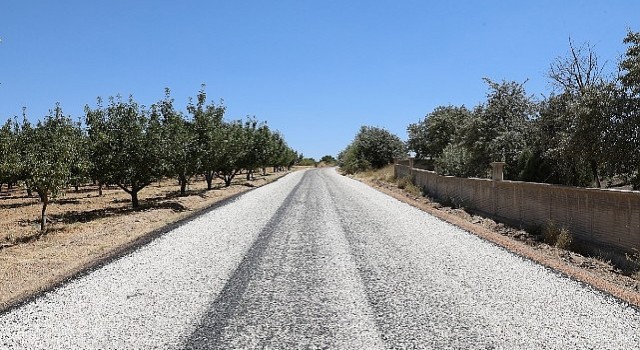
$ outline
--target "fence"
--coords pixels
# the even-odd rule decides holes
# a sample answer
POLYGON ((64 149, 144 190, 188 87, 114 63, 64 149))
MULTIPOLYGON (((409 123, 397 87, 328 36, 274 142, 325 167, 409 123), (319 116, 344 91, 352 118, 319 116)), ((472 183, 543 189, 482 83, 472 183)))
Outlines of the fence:
POLYGON ((394 172, 397 177, 410 177, 416 186, 422 188, 425 193, 438 200, 449 202, 482 215, 519 227, 538 229, 551 220, 558 226, 567 228, 581 249, 608 258, 616 260, 624 259, 624 254, 640 248, 640 193, 633 191, 582 188, 536 183, 442 176, 430 171, 412 168, 406 163, 396 162, 394 172))

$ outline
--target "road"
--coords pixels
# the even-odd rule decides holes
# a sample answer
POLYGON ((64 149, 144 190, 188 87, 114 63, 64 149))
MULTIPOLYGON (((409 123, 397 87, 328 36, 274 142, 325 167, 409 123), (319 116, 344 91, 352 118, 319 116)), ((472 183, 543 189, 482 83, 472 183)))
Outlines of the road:
POLYGON ((0 348, 57 349, 83 348, 142 349, 489 349, 640 349, 640 312, 614 298, 522 258, 348 178, 340 176, 331 168, 292 173, 275 183, 250 192, 166 234, 134 252, 26 304, 0 316, 0 348))

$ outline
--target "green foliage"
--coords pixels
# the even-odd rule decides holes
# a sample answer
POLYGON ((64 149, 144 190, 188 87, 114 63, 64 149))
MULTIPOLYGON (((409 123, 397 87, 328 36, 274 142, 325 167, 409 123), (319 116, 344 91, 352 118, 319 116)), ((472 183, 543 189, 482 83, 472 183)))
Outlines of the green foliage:
POLYGON ((315 166, 317 163, 314 158, 302 158, 298 163, 299 166, 315 166))
POLYGON ((393 162, 394 158, 402 157, 406 156, 405 144, 395 135, 385 129, 367 126, 362 126, 359 132, 349 146, 338 155, 339 165, 344 172, 351 173, 367 170, 370 166, 375 169, 379 169, 393 162))
POLYGON ((162 125, 158 115, 149 113, 135 102, 131 96, 126 102, 119 98, 110 98, 109 105, 105 108, 98 105, 97 109, 86 108, 86 122, 89 129, 89 134, 94 136, 92 141, 97 143, 94 147, 94 160, 101 162, 99 166, 100 174, 98 175, 103 183, 115 184, 131 195, 133 208, 139 207, 138 195, 139 191, 164 175, 166 167, 162 160, 164 152, 162 136, 162 125))
POLYGON ((487 103, 476 108, 469 123, 465 124, 463 142, 469 156, 468 167, 470 174, 477 176, 484 176, 490 163, 494 161, 506 161, 505 174, 505 179, 515 179, 517 172, 516 166, 518 157, 527 147, 527 141, 526 136, 528 132, 529 121, 535 117, 537 106, 532 97, 527 95, 523 85, 512 81, 504 81, 499 84, 485 78, 490 90, 487 96, 487 103))
POLYGON ((21 165, 23 178, 27 186, 38 194, 43 205, 41 213, 41 231, 46 230, 46 211, 49 200, 59 195, 68 185, 71 181, 74 163, 79 157, 78 126, 73 123, 69 117, 64 116, 61 108, 58 103, 56 106, 44 120, 32 127, 25 118, 20 134, 22 151, 21 165))
POLYGON ((20 177, 20 152, 19 125, 16 120, 9 119, 2 127, 0 130, 0 184, 4 183, 11 184, 15 183, 20 177))
POLYGON ((353 174, 359 172, 365 171, 371 168, 370 162, 363 158, 359 155, 357 147, 353 143, 350 145, 338 155, 338 163, 340 167, 341 171, 347 174, 353 174))
POLYGON ((178 178, 180 185, 180 190, 181 196, 185 194, 187 185, 192 177, 199 173, 201 166, 201 153, 194 123, 185 119, 181 112, 176 111, 173 105, 173 100, 170 96, 170 89, 165 89, 165 99, 159 102, 151 107, 151 115, 154 120, 159 118, 162 124, 161 135, 162 159, 161 163, 165 166, 164 175, 178 178))
POLYGON ((248 165, 246 160, 247 146, 247 129, 251 128, 252 121, 248 121, 244 126, 242 121, 238 120, 233 122, 223 123, 220 128, 219 137, 215 152, 215 175, 225 182, 225 186, 229 186, 236 175, 244 168, 248 165))
POLYGON ((223 141, 223 118, 226 109, 222 103, 218 105, 211 103, 207 104, 207 97, 204 84, 197 96, 197 101, 195 105, 191 100, 186 108, 191 117, 193 124, 193 128, 198 146, 197 151, 200 162, 200 170, 205 176, 208 190, 212 190, 212 182, 218 169, 218 162, 220 158, 218 154, 219 148, 223 141))
POLYGON ((459 143, 461 140, 461 129, 471 117, 471 112, 463 106, 462 107, 448 106, 440 106, 426 116, 423 121, 407 126, 408 136, 407 146, 409 150, 415 152, 415 159, 438 158, 447 146, 453 143, 459 143))
POLYGON ((477 176, 477 170, 470 167, 471 159, 469 154, 465 147, 460 144, 449 144, 443 151, 440 157, 435 162, 436 165, 440 174, 461 177, 477 176))
POLYGON ((322 157, 319 162, 322 162, 328 165, 332 165, 337 163, 337 159, 331 155, 326 155, 322 157))
POLYGON ((631 91, 634 95, 640 95, 640 32, 635 32, 629 31, 623 41, 628 46, 624 56, 619 65, 621 72, 620 80, 623 86, 631 91))

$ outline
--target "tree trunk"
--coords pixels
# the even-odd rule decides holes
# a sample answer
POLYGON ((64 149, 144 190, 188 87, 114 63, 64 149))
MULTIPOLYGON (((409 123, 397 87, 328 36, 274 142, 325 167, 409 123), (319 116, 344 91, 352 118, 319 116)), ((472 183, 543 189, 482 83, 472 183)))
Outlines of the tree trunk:
POLYGON ((98 194, 101 198, 103 195, 103 186, 102 182, 98 182, 98 194))
POLYGON ((212 182, 214 177, 212 172, 206 172, 205 175, 205 177, 207 185, 207 189, 210 190, 212 189, 212 182))
POLYGON ((590 163, 592 172, 596 183, 596 187, 599 188, 601 188, 601 183, 599 178, 598 173, 597 165, 595 161, 591 161, 590 163))
POLYGON ((32 197, 33 193, 32 195, 32 191, 31 188, 27 187, 26 189, 28 197, 32 197))
POLYGON ((132 206, 134 209, 138 209, 139 207, 138 190, 136 189, 132 189, 130 193, 132 200, 132 206))
POLYGON ((225 187, 229 187, 231 184, 233 177, 231 176, 225 176, 224 181, 225 183, 225 187))
POLYGON ((48 196, 47 194, 43 192, 39 192, 39 195, 43 203, 41 213, 41 222, 40 229, 41 233, 44 233, 46 228, 46 211, 48 204, 48 196))
POLYGON ((186 176, 182 175, 179 177, 180 189, 180 193, 183 197, 186 194, 187 180, 186 176))

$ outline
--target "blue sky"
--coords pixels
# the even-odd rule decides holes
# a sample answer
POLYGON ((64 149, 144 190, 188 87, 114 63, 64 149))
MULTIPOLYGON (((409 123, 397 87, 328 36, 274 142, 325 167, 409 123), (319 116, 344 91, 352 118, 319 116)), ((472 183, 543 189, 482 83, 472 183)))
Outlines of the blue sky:
POLYGON ((406 125, 418 121, 437 106, 451 104, 472 107, 484 100, 488 89, 482 79, 526 81, 527 92, 538 96, 547 95, 551 89, 545 74, 554 59, 567 53, 569 36, 575 43, 590 42, 611 72, 615 70, 618 59, 624 52, 623 39, 627 30, 640 31, 640 0, 585 1, 571 0, 509 1, 345 1, 330 0, 232 1, 20 1, 3 1, 0 8, 0 122, 20 114, 24 105, 31 120, 42 118, 58 101, 72 118, 82 117, 85 104, 95 105, 96 96, 130 95, 146 106, 162 98, 165 86, 170 88, 178 106, 183 110, 190 96, 195 96, 203 82, 212 101, 224 99, 229 120, 253 115, 283 133, 291 147, 316 159, 326 154, 335 155, 349 143, 361 125, 381 126, 406 139, 406 125))

